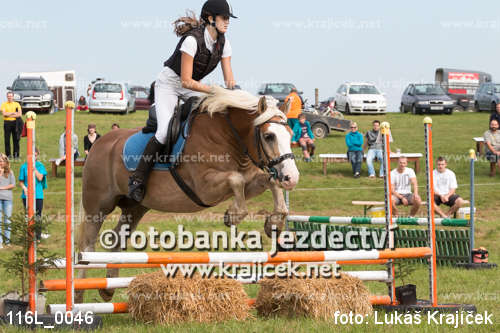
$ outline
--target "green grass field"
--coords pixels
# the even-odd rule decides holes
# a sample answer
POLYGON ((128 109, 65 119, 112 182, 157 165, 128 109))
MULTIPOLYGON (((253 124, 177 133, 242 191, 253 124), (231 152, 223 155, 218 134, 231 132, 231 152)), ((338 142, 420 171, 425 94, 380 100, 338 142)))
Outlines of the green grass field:
MULTIPOLYGON (((340 215, 357 216, 362 214, 362 208, 350 205, 352 200, 383 200, 383 181, 368 179, 365 165, 360 179, 353 179, 349 164, 329 164, 328 176, 323 176, 321 163, 317 160, 312 163, 298 162, 301 178, 298 186, 291 194, 291 213, 313 215, 340 215)), ((422 332, 453 331, 453 327, 449 325, 429 325, 425 322, 419 325, 376 325, 371 319, 367 325, 335 325, 331 322, 315 321, 301 318, 264 320, 256 318, 242 322, 226 322, 212 325, 191 323, 166 327, 155 327, 134 322, 128 315, 105 315, 103 328, 108 331, 133 332, 137 331, 166 332, 172 331, 229 332, 287 331, 310 332, 336 331, 397 332, 401 331, 422 332)), ((467 303, 476 305, 479 313, 486 311, 493 314, 494 325, 459 326, 459 330, 479 332, 499 332, 500 301, 498 269, 482 271, 468 271, 447 267, 438 267, 438 300, 443 303, 467 303)), ((482 113, 459 113, 451 115, 433 115, 433 129, 434 157, 441 155, 448 157, 448 167, 456 173, 459 186, 457 192, 469 200, 469 149, 475 148, 472 138, 483 134, 487 127, 489 115, 482 113)), ((494 178, 489 177, 489 163, 481 159, 476 164, 476 245, 486 247, 490 254, 490 262, 500 263, 499 253, 500 219, 497 215, 500 199, 500 173, 494 178)), ((176 216, 155 211, 148 212, 138 229, 145 230, 152 225, 159 230, 175 230, 180 222, 189 230, 225 230, 222 220, 222 213, 227 209, 228 203, 223 204, 195 215, 176 216)), ((48 246, 53 251, 64 255, 64 169, 60 169, 58 178, 49 177, 43 214, 50 216, 52 221, 48 246)), ((423 116, 413 116, 399 113, 378 117, 381 121, 390 121, 394 140, 392 151, 399 149, 403 152, 424 152, 424 128, 422 122, 423 116)), ((37 145, 41 151, 40 159, 45 165, 50 174, 49 158, 57 157, 59 137, 63 130, 65 115, 61 111, 53 115, 40 115, 37 119, 37 145)), ((80 152, 83 153, 83 138, 89 123, 95 123, 101 136, 110 130, 111 124, 117 122, 123 128, 139 127, 145 123, 147 112, 140 111, 126 116, 79 113, 75 115, 76 133, 79 137, 80 152)), ((259 211, 272 209, 272 198, 269 191, 249 202, 250 217, 241 224, 241 230, 257 230, 263 232, 263 217, 259 211)), ((317 141, 317 153, 345 153, 344 133, 332 133, 328 138, 317 141)), ((426 266, 420 265, 407 281, 416 284, 419 298, 428 298, 428 272, 426 266)), ((0 293, 14 289, 18 282, 0 269, 0 293)), ((81 182, 81 167, 75 171, 75 212, 79 214, 81 182)), ((362 133, 371 128, 371 121, 376 118, 368 116, 351 117, 357 122, 362 133)), ((421 169, 418 178, 421 196, 425 201, 425 162, 421 160, 421 169)), ((48 303, 64 303, 64 292, 52 292, 48 294, 48 303)), ((386 286, 378 283, 367 283, 372 294, 386 294, 386 286)), ((19 186, 15 189, 14 212, 22 211, 19 186)), ((118 209, 105 223, 104 229, 112 228, 119 215, 118 209)), ((86 292, 86 302, 100 302, 97 291, 86 292)), ((63 271, 51 271, 42 278, 64 278, 63 271)), ((125 290, 119 290, 112 301, 126 301, 125 290)), ((125 277, 137 274, 138 270, 123 270, 120 275, 125 277)), ((26 157, 26 139, 21 140, 21 157, 26 157)), ((256 297, 257 286, 248 286, 248 292, 251 297, 256 297)), ((93 270, 90 276, 105 277, 104 271, 93 270)), ((0 258, 5 258, 11 249, 5 248, 0 251, 0 258)), ((12 167, 17 177, 21 163, 13 163, 12 167)), ((300 157, 300 150, 295 150, 296 155, 300 157)), ((3 151, 3 135, 0 146, 3 151)))

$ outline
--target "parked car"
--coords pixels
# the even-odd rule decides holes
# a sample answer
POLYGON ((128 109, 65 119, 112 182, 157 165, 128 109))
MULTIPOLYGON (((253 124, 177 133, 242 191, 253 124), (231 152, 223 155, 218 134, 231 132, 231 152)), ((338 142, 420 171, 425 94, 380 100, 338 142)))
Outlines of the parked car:
POLYGON ((402 97, 400 109, 401 113, 410 112, 413 114, 430 113, 442 113, 451 114, 456 106, 455 100, 448 96, 441 86, 437 84, 410 84, 404 91, 402 97))
POLYGON ((141 90, 137 90, 134 92, 135 100, 135 110, 149 110, 149 109, 151 105, 149 100, 146 91, 141 90))
POLYGON ((6 88, 13 93, 14 100, 20 104, 23 113, 29 111, 53 113, 54 111, 54 95, 49 89, 47 83, 43 77, 39 76, 35 77, 31 76, 17 76, 12 85, 6 88))
POLYGON ((135 97, 129 93, 128 85, 125 83, 101 81, 97 81, 92 87, 91 96, 89 102, 89 112, 117 112, 124 114, 135 111, 135 97))
POLYGON ((385 96, 377 88, 374 84, 361 82, 344 83, 338 88, 335 99, 335 106, 338 111, 348 114, 354 113, 367 114, 386 114, 387 102, 385 96))
MULTIPOLYGON (((268 95, 273 97, 277 99, 281 103, 283 103, 285 99, 290 93, 292 88, 296 88, 293 84, 289 83, 265 83, 259 88, 258 93, 260 95, 268 95)), ((298 91, 299 96, 301 96, 303 92, 302 91, 298 91)))
POLYGON ((500 84, 498 83, 487 82, 482 84, 481 85, 476 92, 475 97, 475 110, 479 111, 483 111, 483 110, 495 112, 497 103, 500 103, 500 84))

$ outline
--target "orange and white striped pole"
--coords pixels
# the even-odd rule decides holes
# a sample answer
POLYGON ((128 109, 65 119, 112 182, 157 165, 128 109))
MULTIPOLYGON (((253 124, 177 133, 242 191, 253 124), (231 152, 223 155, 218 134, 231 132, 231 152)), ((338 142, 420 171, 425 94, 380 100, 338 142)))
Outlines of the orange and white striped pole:
POLYGON ((427 187, 427 201, 428 219, 429 247, 431 248, 432 254, 429 266, 429 285, 430 299, 434 308, 438 305, 437 298, 437 280, 436 257, 435 213, 434 210, 435 206, 434 199, 433 160, 432 133, 432 119, 429 117, 425 117, 423 121, 424 125, 425 141, 426 163, 427 187))
POLYGON ((33 111, 26 114, 27 120, 26 124, 27 134, 27 175, 28 189, 26 197, 29 232, 29 237, 30 241, 28 251, 29 277, 29 310, 34 313, 36 310, 37 297, 36 288, 36 272, 34 267, 36 260, 36 237, 34 228, 35 222, 36 201, 35 190, 35 176, 34 172, 35 168, 35 123, 36 115, 33 111))
POLYGON ((66 225, 66 296, 66 312, 69 312, 73 310, 74 300, 74 271, 73 267, 74 259, 74 234, 73 236, 74 220, 73 218, 74 214, 74 194, 73 149, 72 139, 73 135, 74 112, 75 104, 71 101, 67 101, 65 104, 66 117, 65 146, 66 165, 65 172, 66 185, 65 210, 66 215, 65 219, 66 225))
POLYGON ((134 264, 209 264, 232 263, 264 263, 309 262, 373 260, 384 259, 404 259, 423 258, 432 256, 430 247, 415 247, 413 248, 402 248, 379 250, 366 250, 318 251, 301 251, 279 252, 276 254, 269 252, 148 252, 80 252, 78 255, 78 264, 123 264, 127 263, 134 264))

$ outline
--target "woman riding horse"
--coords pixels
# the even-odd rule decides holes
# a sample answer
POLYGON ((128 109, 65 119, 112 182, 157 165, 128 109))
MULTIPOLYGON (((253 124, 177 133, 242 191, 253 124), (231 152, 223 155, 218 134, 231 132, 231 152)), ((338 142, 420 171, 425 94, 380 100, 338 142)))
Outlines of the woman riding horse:
POLYGON ((149 173, 155 162, 155 156, 162 151, 167 140, 169 123, 173 115, 175 107, 179 98, 186 100, 201 93, 212 93, 212 87, 199 82, 216 68, 221 61, 224 79, 227 88, 232 89, 235 85, 231 64, 231 45, 224 35, 228 28, 230 17, 235 18, 229 5, 226 0, 207 0, 201 9, 200 22, 194 16, 181 18, 175 21, 177 35, 181 37, 174 52, 170 58, 164 62, 164 67, 157 77, 155 85, 155 101, 158 125, 156 133, 149 141, 146 146, 136 169, 130 177, 129 182, 128 196, 139 203, 143 200, 146 190, 146 185, 149 173))

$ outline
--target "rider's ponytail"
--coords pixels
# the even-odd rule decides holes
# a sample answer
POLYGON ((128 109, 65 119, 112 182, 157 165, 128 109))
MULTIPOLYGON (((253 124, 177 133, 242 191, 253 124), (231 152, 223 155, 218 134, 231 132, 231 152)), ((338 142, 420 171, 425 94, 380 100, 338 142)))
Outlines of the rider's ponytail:
POLYGON ((195 28, 196 28, 202 24, 200 20, 197 19, 195 14, 193 11, 189 10, 187 11, 186 12, 186 16, 181 17, 177 19, 177 20, 173 22, 174 28, 174 32, 175 32, 177 36, 181 37, 182 36, 191 30, 195 28))

